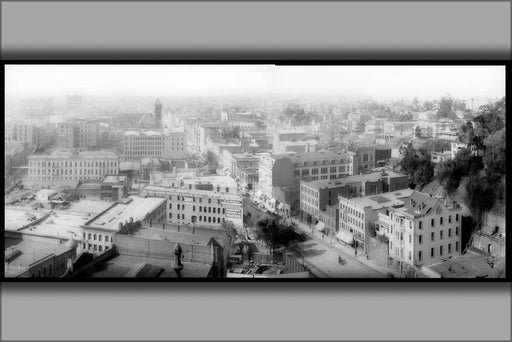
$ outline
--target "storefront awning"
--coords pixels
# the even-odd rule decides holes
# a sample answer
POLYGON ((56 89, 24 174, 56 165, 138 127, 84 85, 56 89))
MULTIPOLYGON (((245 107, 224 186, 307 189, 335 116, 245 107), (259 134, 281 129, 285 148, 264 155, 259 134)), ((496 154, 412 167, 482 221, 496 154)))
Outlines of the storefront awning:
POLYGON ((336 234, 336 238, 348 244, 351 244, 353 241, 353 235, 350 233, 343 230, 341 230, 336 234))
POLYGON ((321 222, 318 222, 315 226, 316 229, 321 232, 325 231, 327 228, 325 224, 326 223, 319 221, 321 222))

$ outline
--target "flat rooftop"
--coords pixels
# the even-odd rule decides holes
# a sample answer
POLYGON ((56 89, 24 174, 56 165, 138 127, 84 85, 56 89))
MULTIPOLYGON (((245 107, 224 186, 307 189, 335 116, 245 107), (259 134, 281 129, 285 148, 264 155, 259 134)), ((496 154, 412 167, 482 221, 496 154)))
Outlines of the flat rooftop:
MULTIPOLYGON (((164 278, 178 278, 177 274, 172 268, 173 260, 126 255, 119 255, 111 259, 95 265, 84 273, 84 277, 99 278, 111 278, 134 277, 137 269, 141 268, 142 264, 146 263, 152 267, 150 271, 153 277, 164 278)), ((187 278, 206 278, 210 271, 213 265, 199 263, 181 262, 185 266, 181 272, 182 277, 187 278)))
POLYGON ((213 237, 198 235, 193 234, 162 229, 157 229, 144 227, 144 228, 137 230, 133 235, 137 237, 153 239, 160 240, 167 240, 172 242, 205 246, 209 244, 213 237))
POLYGON ((422 267, 428 271, 434 272, 443 278, 471 278, 488 276, 489 277, 493 277, 494 271, 487 262, 484 255, 473 253, 466 253, 468 254, 453 257, 445 261, 422 267))
POLYGON ((79 212, 87 214, 98 214, 104 211, 110 207, 114 204, 111 202, 103 201, 101 200, 82 199, 77 202, 71 202, 69 208, 65 211, 72 212, 79 212))
POLYGON ((105 230, 118 231, 120 222, 124 223, 132 217, 134 221, 142 220, 159 206, 166 202, 167 198, 156 198, 152 197, 144 198, 136 196, 129 196, 130 202, 125 204, 117 203, 105 212, 96 217, 87 223, 86 226, 90 228, 97 228, 105 230))
POLYGON ((36 222, 49 214, 49 211, 45 210, 33 210, 28 208, 22 207, 6 206, 4 211, 5 217, 5 222, 4 220, 5 227, 5 231, 18 231, 36 222))
POLYGON ((328 179, 324 180, 319 180, 307 182, 308 181, 301 181, 301 185, 304 185, 310 188, 318 190, 318 189, 331 188, 343 187, 348 184, 368 181, 372 182, 384 178, 394 178, 407 177, 407 175, 391 171, 386 171, 385 173, 381 172, 376 172, 367 174, 346 176, 348 177, 332 180, 328 179))
POLYGON ((228 239, 225 229, 221 227, 217 228, 203 227, 194 227, 190 225, 166 224, 164 230, 162 224, 154 224, 154 222, 150 228, 147 222, 143 222, 143 227, 137 231, 134 236, 149 238, 158 237, 162 239, 168 238, 166 239, 177 242, 182 242, 188 244, 198 244, 207 245, 211 238, 214 238, 220 245, 224 245, 224 242, 228 239), (172 240, 172 238, 176 238, 177 240, 172 240))
POLYGON ((58 239, 47 239, 45 242, 27 239, 11 238, 5 238, 5 255, 19 249, 20 253, 6 264, 10 266, 23 267, 28 267, 32 264, 52 254, 60 254, 70 249, 68 245, 64 243, 60 244, 58 239))
POLYGON ((389 192, 380 194, 361 197, 357 197, 348 199, 343 199, 349 201, 353 204, 359 206, 363 208, 370 207, 374 210, 382 209, 382 208, 400 205, 404 204, 406 199, 410 197, 410 195, 415 191, 412 189, 405 189, 393 192, 389 192))
POLYGON ((349 159, 353 154, 349 152, 335 151, 316 151, 314 152, 292 152, 277 154, 271 154, 270 157, 277 159, 288 158, 294 162, 307 161, 329 160, 328 161, 332 160, 349 159))

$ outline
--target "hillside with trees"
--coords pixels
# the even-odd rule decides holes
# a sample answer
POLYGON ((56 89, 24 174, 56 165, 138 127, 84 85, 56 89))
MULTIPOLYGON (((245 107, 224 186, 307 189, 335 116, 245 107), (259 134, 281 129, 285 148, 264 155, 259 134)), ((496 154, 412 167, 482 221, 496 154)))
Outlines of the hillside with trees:
POLYGON ((484 215, 492 210, 502 211, 505 204, 506 160, 505 97, 496 103, 480 107, 479 115, 474 118, 475 128, 470 121, 463 125, 459 137, 460 141, 467 144, 467 148, 459 151, 454 160, 446 161, 440 165, 438 179, 448 194, 453 194, 462 186, 465 191, 464 203, 468 206, 477 225, 481 225, 484 215))

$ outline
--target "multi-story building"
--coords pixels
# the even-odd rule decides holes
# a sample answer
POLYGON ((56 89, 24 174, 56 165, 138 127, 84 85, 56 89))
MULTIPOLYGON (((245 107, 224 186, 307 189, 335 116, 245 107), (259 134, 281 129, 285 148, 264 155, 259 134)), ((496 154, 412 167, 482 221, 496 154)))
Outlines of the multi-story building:
POLYGON ((81 226, 83 234, 82 241, 82 249, 96 255, 100 254, 112 248, 114 235, 120 232, 124 232, 139 221, 148 220, 159 223, 164 222, 166 209, 165 210, 166 199, 160 198, 131 196, 111 206, 108 210, 102 212, 91 219, 81 226))
POLYGON ((259 176, 259 189, 264 197, 272 198, 272 188, 275 186, 287 186, 295 184, 298 187, 301 180, 307 179, 312 181, 322 179, 335 179, 344 177, 353 173, 353 162, 354 154, 335 151, 316 151, 318 152, 306 153, 270 154, 263 154, 260 161, 259 176))
POLYGON ((250 190, 254 191, 257 190, 259 179, 259 164, 261 156, 260 154, 249 154, 251 153, 238 154, 234 153, 236 154, 232 154, 232 172, 234 179, 238 181, 240 190, 250 190))
POLYGON ((71 149, 79 147, 79 127, 73 122, 59 122, 57 125, 57 143, 58 147, 63 148, 71 149))
POLYGON ((441 261, 461 254, 461 233, 462 207, 455 202, 444 200, 414 191, 406 200, 402 208, 391 208, 378 214, 378 233, 386 236, 389 240, 388 244, 389 256, 400 264, 404 273, 419 267, 441 261))
POLYGON ((417 124, 416 122, 406 121, 402 122, 385 122, 383 128, 383 134, 386 134, 391 136, 412 135, 414 134, 414 129, 417 124))
POLYGON ((79 120, 77 121, 71 121, 61 122, 57 124, 57 143, 59 147, 70 149, 76 148, 85 149, 98 146, 100 138, 99 123, 97 120, 79 120))
POLYGON ((403 174, 390 171, 382 171, 359 175, 354 175, 335 180, 301 181, 300 186, 300 207, 302 212, 308 216, 305 217, 309 220, 314 218, 316 223, 320 218, 320 214, 325 211, 328 205, 337 205, 339 197, 350 198, 380 194, 384 192, 401 190, 408 188, 408 176, 403 174))
POLYGON ((386 118, 375 118, 371 120, 370 120, 365 123, 365 134, 382 134, 384 130, 384 125, 387 120, 386 118))
POLYGON ((339 234, 336 236, 345 243, 355 242, 355 247, 362 248, 365 252, 369 252, 369 239, 372 234, 375 234, 377 227, 378 214, 382 211, 392 207, 402 206, 406 200, 413 192, 413 189, 402 189, 402 190, 355 198, 346 198, 339 195, 339 234))
POLYGON ((98 146, 99 140, 99 122, 95 120, 84 120, 78 123, 78 132, 79 136, 78 141, 78 148, 85 149, 98 146))
POLYGON ((100 151, 85 151, 77 153, 73 153, 68 151, 56 151, 51 154, 32 155, 28 157, 28 179, 24 184, 29 187, 43 187, 76 185, 77 181, 90 180, 99 180, 108 175, 114 175, 119 173, 119 158, 114 152, 100 151))
POLYGON ((144 158, 182 159, 187 157, 187 150, 185 144, 185 135, 183 131, 173 130, 167 130, 163 131, 127 131, 124 136, 123 143, 123 156, 125 160, 130 160, 135 161, 144 158))
POLYGON ((31 147, 37 147, 39 140, 39 131, 38 127, 32 124, 28 123, 5 121, 5 143, 13 143, 26 144, 31 147))
POLYGON ((146 186, 143 190, 144 195, 150 197, 162 197, 167 199, 166 210, 166 222, 172 224, 178 224, 204 226, 214 226, 221 227, 228 221, 232 222, 235 228, 242 228, 243 224, 243 214, 242 197, 235 193, 219 192, 220 188, 212 188, 209 184, 202 185, 197 183, 195 187, 191 184, 187 184, 190 186, 176 187, 171 187, 151 185, 146 186))

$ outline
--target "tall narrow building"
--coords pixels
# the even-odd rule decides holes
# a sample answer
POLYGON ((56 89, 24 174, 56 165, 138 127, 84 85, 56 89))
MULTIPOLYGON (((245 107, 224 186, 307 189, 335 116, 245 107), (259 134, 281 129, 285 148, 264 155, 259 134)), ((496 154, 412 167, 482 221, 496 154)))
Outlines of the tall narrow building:
POLYGON ((162 126, 162 104, 158 97, 155 103, 155 127, 157 128, 161 128, 162 126))

